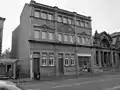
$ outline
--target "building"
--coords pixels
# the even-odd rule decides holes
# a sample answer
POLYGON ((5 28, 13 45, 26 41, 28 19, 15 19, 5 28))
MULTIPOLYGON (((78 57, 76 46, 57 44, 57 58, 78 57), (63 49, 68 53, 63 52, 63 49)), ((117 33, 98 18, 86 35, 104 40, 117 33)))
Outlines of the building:
POLYGON ((25 4, 20 17, 20 23, 18 27, 12 32, 12 58, 16 58, 19 59, 19 62, 21 66, 21 73, 25 76, 33 78, 36 72, 40 72, 41 76, 41 77, 50 76, 71 75, 79 75, 80 71, 80 67, 81 68, 88 63, 91 62, 92 54, 91 56, 92 46, 92 38, 91 40, 92 34, 91 21, 91 17, 78 14, 76 12, 72 12, 58 8, 59 7, 53 7, 41 4, 31 0, 30 4, 25 4))
POLYGON ((93 48, 92 52, 94 56, 93 55, 94 60, 93 60, 95 65, 93 66, 98 66, 102 68, 109 68, 113 67, 111 68, 116 68, 120 66, 119 62, 120 58, 120 51, 118 42, 119 43, 120 41, 119 40, 120 34, 116 33, 118 34, 113 33, 115 34, 111 34, 111 35, 105 32, 98 33, 96 30, 94 37, 93 38, 93 46, 92 50, 93 48))
POLYGON ((3 30, 5 18, 1 17, 0 18, 0 56, 2 52, 2 42, 3 34, 3 30))
POLYGON ((4 27, 3 29, 4 25, 5 18, 1 17, 0 16, 0 78, 3 77, 7 77, 8 76, 8 72, 10 69, 11 67, 12 70, 12 74, 13 72, 12 78, 15 78, 15 71, 17 60, 15 59, 9 59, 7 58, 9 56, 8 54, 7 57, 5 55, 5 58, 7 59, 4 59, 3 60, 3 54, 1 54, 2 52, 2 43, 3 35, 3 31, 4 27))

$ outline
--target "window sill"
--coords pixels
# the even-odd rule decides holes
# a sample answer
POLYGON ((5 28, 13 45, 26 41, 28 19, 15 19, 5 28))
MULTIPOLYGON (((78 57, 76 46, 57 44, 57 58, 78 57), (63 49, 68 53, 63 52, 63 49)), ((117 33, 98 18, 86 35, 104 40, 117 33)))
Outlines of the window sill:
POLYGON ((55 67, 55 64, 54 66, 50 66, 46 65, 48 66, 39 66, 42 67, 47 67, 45 68, 50 67, 55 67))

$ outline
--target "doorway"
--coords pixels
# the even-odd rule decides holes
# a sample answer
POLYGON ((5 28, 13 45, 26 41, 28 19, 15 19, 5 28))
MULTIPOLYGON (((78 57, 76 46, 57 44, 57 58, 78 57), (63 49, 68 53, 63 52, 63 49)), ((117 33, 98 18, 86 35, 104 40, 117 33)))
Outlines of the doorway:
POLYGON ((58 57, 59 69, 59 73, 63 75, 64 73, 64 62, 63 53, 58 53, 58 57))
POLYGON ((33 55, 33 70, 34 76, 33 74, 34 78, 36 78, 36 74, 40 72, 40 53, 38 52, 34 52, 33 55))

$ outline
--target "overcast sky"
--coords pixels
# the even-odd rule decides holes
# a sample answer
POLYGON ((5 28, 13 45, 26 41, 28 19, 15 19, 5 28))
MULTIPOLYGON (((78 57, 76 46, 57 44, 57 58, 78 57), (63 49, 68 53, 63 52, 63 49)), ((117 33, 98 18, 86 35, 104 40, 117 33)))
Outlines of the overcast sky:
MULTIPOLYGON (((92 29, 94 35, 95 30, 98 30, 98 32, 106 31, 107 32, 111 34, 111 33, 115 32, 119 32, 120 28, 120 0, 34 0, 37 2, 48 5, 53 6, 57 6, 62 9, 65 9, 70 11, 74 11, 80 14, 82 14, 87 16, 91 16, 92 18, 92 29)), ((3 51, 8 48, 11 48, 12 31, 19 25, 20 15, 25 3, 29 3, 31 1, 29 0, 0 0, 0 16, 6 18, 4 25, 3 40, 3 44, 2 51, 3 51)))

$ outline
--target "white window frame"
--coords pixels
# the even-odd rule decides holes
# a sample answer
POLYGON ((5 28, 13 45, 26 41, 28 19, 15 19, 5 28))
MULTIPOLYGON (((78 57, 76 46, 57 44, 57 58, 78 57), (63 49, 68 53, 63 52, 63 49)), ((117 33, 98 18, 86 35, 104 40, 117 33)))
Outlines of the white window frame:
POLYGON ((64 64, 65 66, 69 66, 70 62, 68 61, 70 60, 69 57, 70 53, 69 53, 65 53, 64 58, 64 64), (68 54, 67 58, 66 56, 68 54), (66 62, 67 60, 67 64, 66 62))
POLYGON ((48 52, 42 52, 41 55, 41 66, 48 66, 48 52), (42 53, 47 53, 46 57, 42 55, 44 54, 42 53), (47 61, 45 62, 47 63, 43 64, 43 60, 47 61))
POLYGON ((85 27, 85 22, 84 21, 80 21, 80 25, 81 27, 85 27))
POLYGON ((40 31, 39 30, 35 30, 33 31, 33 37, 34 37, 34 39, 39 39, 40 38, 40 31), (37 32, 37 35, 36 34, 35 32, 37 32), (38 35, 38 36, 37 36, 38 35))
POLYGON ((53 32, 49 32, 48 34, 49 38, 47 39, 51 40, 54 40, 54 33, 53 32), (50 36, 50 34, 51 34, 51 35, 50 36))
POLYGON ((53 20, 53 14, 48 13, 47 16, 48 16, 48 20, 53 20))
POLYGON ((76 20, 76 25, 79 26, 80 26, 80 20, 76 20))
POLYGON ((40 12, 38 11, 34 11, 34 17, 39 18, 40 18, 40 12))
POLYGON ((55 59, 54 61, 55 53, 53 52, 49 52, 48 65, 51 66, 55 66, 55 59), (53 63, 51 65, 49 64, 49 60, 52 60, 53 63), (50 53, 53 53, 53 56, 51 58, 50 53))
POLYGON ((68 24, 72 24, 72 20, 74 19, 68 18, 68 24))
POLYGON ((67 42, 69 41, 69 35, 68 34, 64 34, 64 41, 67 42))
POLYGON ((68 18, 67 17, 63 17, 63 23, 67 23, 66 24, 68 23, 68 18))
POLYGON ((42 31, 42 39, 47 39, 47 31, 42 31), (43 34, 44 32, 44 36, 43 34))
POLYGON ((47 13, 45 12, 41 12, 41 18, 43 19, 47 19, 47 13), (45 15, 45 16, 44 17, 44 15, 45 15))
POLYGON ((62 16, 58 16, 57 19, 58 22, 62 22, 62 16))
POLYGON ((89 28, 89 22, 85 22, 85 28, 89 28))
POLYGON ((74 43, 74 35, 69 35, 69 37, 70 43, 74 43))
POLYGON ((74 66, 75 64, 75 54, 71 54, 70 63, 71 66, 74 66), (74 63, 72 63, 73 60, 74 63))
POLYGON ((58 33, 58 40, 58 41, 62 41, 62 36, 63 34, 62 33, 58 33), (59 37, 60 36, 61 34, 61 37, 59 37))

